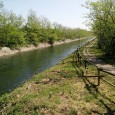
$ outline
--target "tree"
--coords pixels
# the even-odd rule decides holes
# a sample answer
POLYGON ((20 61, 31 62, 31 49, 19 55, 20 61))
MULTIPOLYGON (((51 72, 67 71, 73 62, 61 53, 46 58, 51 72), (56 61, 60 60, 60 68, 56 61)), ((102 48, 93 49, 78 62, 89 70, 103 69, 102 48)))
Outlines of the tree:
POLYGON ((12 12, 9 12, 8 23, 18 28, 22 28, 24 23, 24 20, 22 16, 21 15, 17 16, 15 16, 17 15, 12 12))
POLYGON ((112 57, 115 57, 115 51, 114 53, 115 47, 115 4, 114 0, 99 0, 95 2, 87 2, 86 4, 86 8, 90 9, 90 13, 88 15, 89 20, 90 18, 91 25, 94 32, 98 39, 98 44, 100 48, 104 51, 105 51, 105 53, 112 57))
POLYGON ((24 44, 25 43, 24 34, 25 33, 21 32, 21 28, 23 25, 22 21, 23 22, 21 17, 15 16, 17 15, 11 12, 8 12, 4 10, 2 10, 0 17, 0 46, 6 46, 11 48, 15 48, 19 46, 24 44))
POLYGON ((51 22, 45 17, 40 17, 40 20, 42 28, 46 29, 50 29, 51 27, 51 22))
POLYGON ((53 24, 45 17, 38 17, 35 11, 31 10, 30 11, 27 18, 27 22, 25 23, 24 23, 25 21, 23 17, 21 15, 17 16, 15 13, 7 11, 3 8, 3 4, 4 3, 0 2, 0 46, 4 47, 4 46, 12 48, 16 48, 21 46, 24 45, 32 44, 36 46, 40 43, 38 42, 49 43, 50 45, 54 45, 52 44, 56 41, 64 40, 63 41, 67 39, 74 39, 78 37, 81 37, 89 35, 90 32, 86 31, 87 30, 77 29, 73 29, 60 25, 62 24, 54 23, 53 24))
POLYGON ((32 10, 31 9, 27 18, 28 19, 27 23, 27 27, 33 30, 37 30, 41 28, 41 25, 40 20, 37 16, 35 11, 32 10))
POLYGON ((25 32, 26 30, 26 35, 25 35, 27 43, 30 44, 37 45, 40 40, 40 36, 39 38, 40 34, 39 36, 40 33, 39 33, 42 27, 41 25, 40 18, 38 18, 36 12, 32 10, 31 9, 27 18, 27 22, 24 28, 25 32))

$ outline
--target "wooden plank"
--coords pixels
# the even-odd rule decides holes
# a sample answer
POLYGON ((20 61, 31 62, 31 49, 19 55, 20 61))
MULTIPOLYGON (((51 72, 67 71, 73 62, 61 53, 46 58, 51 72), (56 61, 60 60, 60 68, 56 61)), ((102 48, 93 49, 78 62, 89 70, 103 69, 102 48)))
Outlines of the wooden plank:
MULTIPOLYGON (((97 77, 99 76, 83 76, 86 77, 97 77)), ((103 76, 104 75, 100 76, 100 78, 105 77, 103 76)))

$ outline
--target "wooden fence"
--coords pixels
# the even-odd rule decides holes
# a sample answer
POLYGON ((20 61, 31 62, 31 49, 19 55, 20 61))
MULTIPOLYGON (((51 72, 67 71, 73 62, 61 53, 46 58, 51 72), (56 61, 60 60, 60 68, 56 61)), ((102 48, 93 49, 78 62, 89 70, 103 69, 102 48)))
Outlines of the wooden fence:
POLYGON ((75 57, 76 61, 80 63, 80 64, 84 66, 85 69, 87 69, 88 64, 92 65, 97 68, 97 75, 95 76, 91 75, 93 76, 84 76, 87 77, 97 77, 97 83, 99 87, 100 83, 100 79, 101 80, 105 82, 114 87, 115 87, 115 85, 104 79, 102 78, 106 76, 100 74, 100 72, 103 72, 113 76, 115 76, 115 74, 112 73, 105 70, 104 69, 97 66, 93 63, 90 61, 89 61, 82 56, 81 55, 79 52, 79 50, 76 50, 75 53, 76 53, 75 57))

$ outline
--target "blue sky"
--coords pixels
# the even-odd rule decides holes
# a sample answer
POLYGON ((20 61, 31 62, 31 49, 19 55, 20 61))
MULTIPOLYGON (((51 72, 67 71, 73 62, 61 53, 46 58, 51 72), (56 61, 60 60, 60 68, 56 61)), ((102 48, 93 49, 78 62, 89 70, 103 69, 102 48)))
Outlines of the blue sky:
POLYGON ((36 11, 38 16, 44 16, 48 18, 52 23, 55 22, 56 22, 65 26, 75 28, 79 27, 82 28, 87 28, 83 22, 87 19, 84 18, 84 14, 88 12, 88 10, 82 7, 81 4, 84 4, 86 0, 0 0, 1 1, 3 2, 5 10, 6 9, 12 11, 17 14, 21 14, 24 18, 26 18, 30 9, 36 11))

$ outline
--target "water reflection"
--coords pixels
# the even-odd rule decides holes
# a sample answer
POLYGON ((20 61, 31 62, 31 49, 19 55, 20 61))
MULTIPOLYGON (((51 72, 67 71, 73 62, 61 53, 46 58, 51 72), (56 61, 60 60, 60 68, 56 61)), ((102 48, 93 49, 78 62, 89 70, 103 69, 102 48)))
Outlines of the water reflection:
MULTIPOLYGON (((62 59, 66 57, 66 56, 70 54, 74 51, 76 50, 79 45, 79 41, 77 41, 75 42, 67 43, 65 44, 52 47, 36 50, 28 52, 23 53, 19 53, 15 55, 3 57, 0 58, 0 95, 1 95, 6 92, 14 88, 23 82, 29 79, 30 79, 33 74, 36 74, 43 71, 48 68, 56 64, 62 59)), ((80 43, 86 42, 88 39, 87 40, 85 39, 86 40, 81 40, 80 43)))

